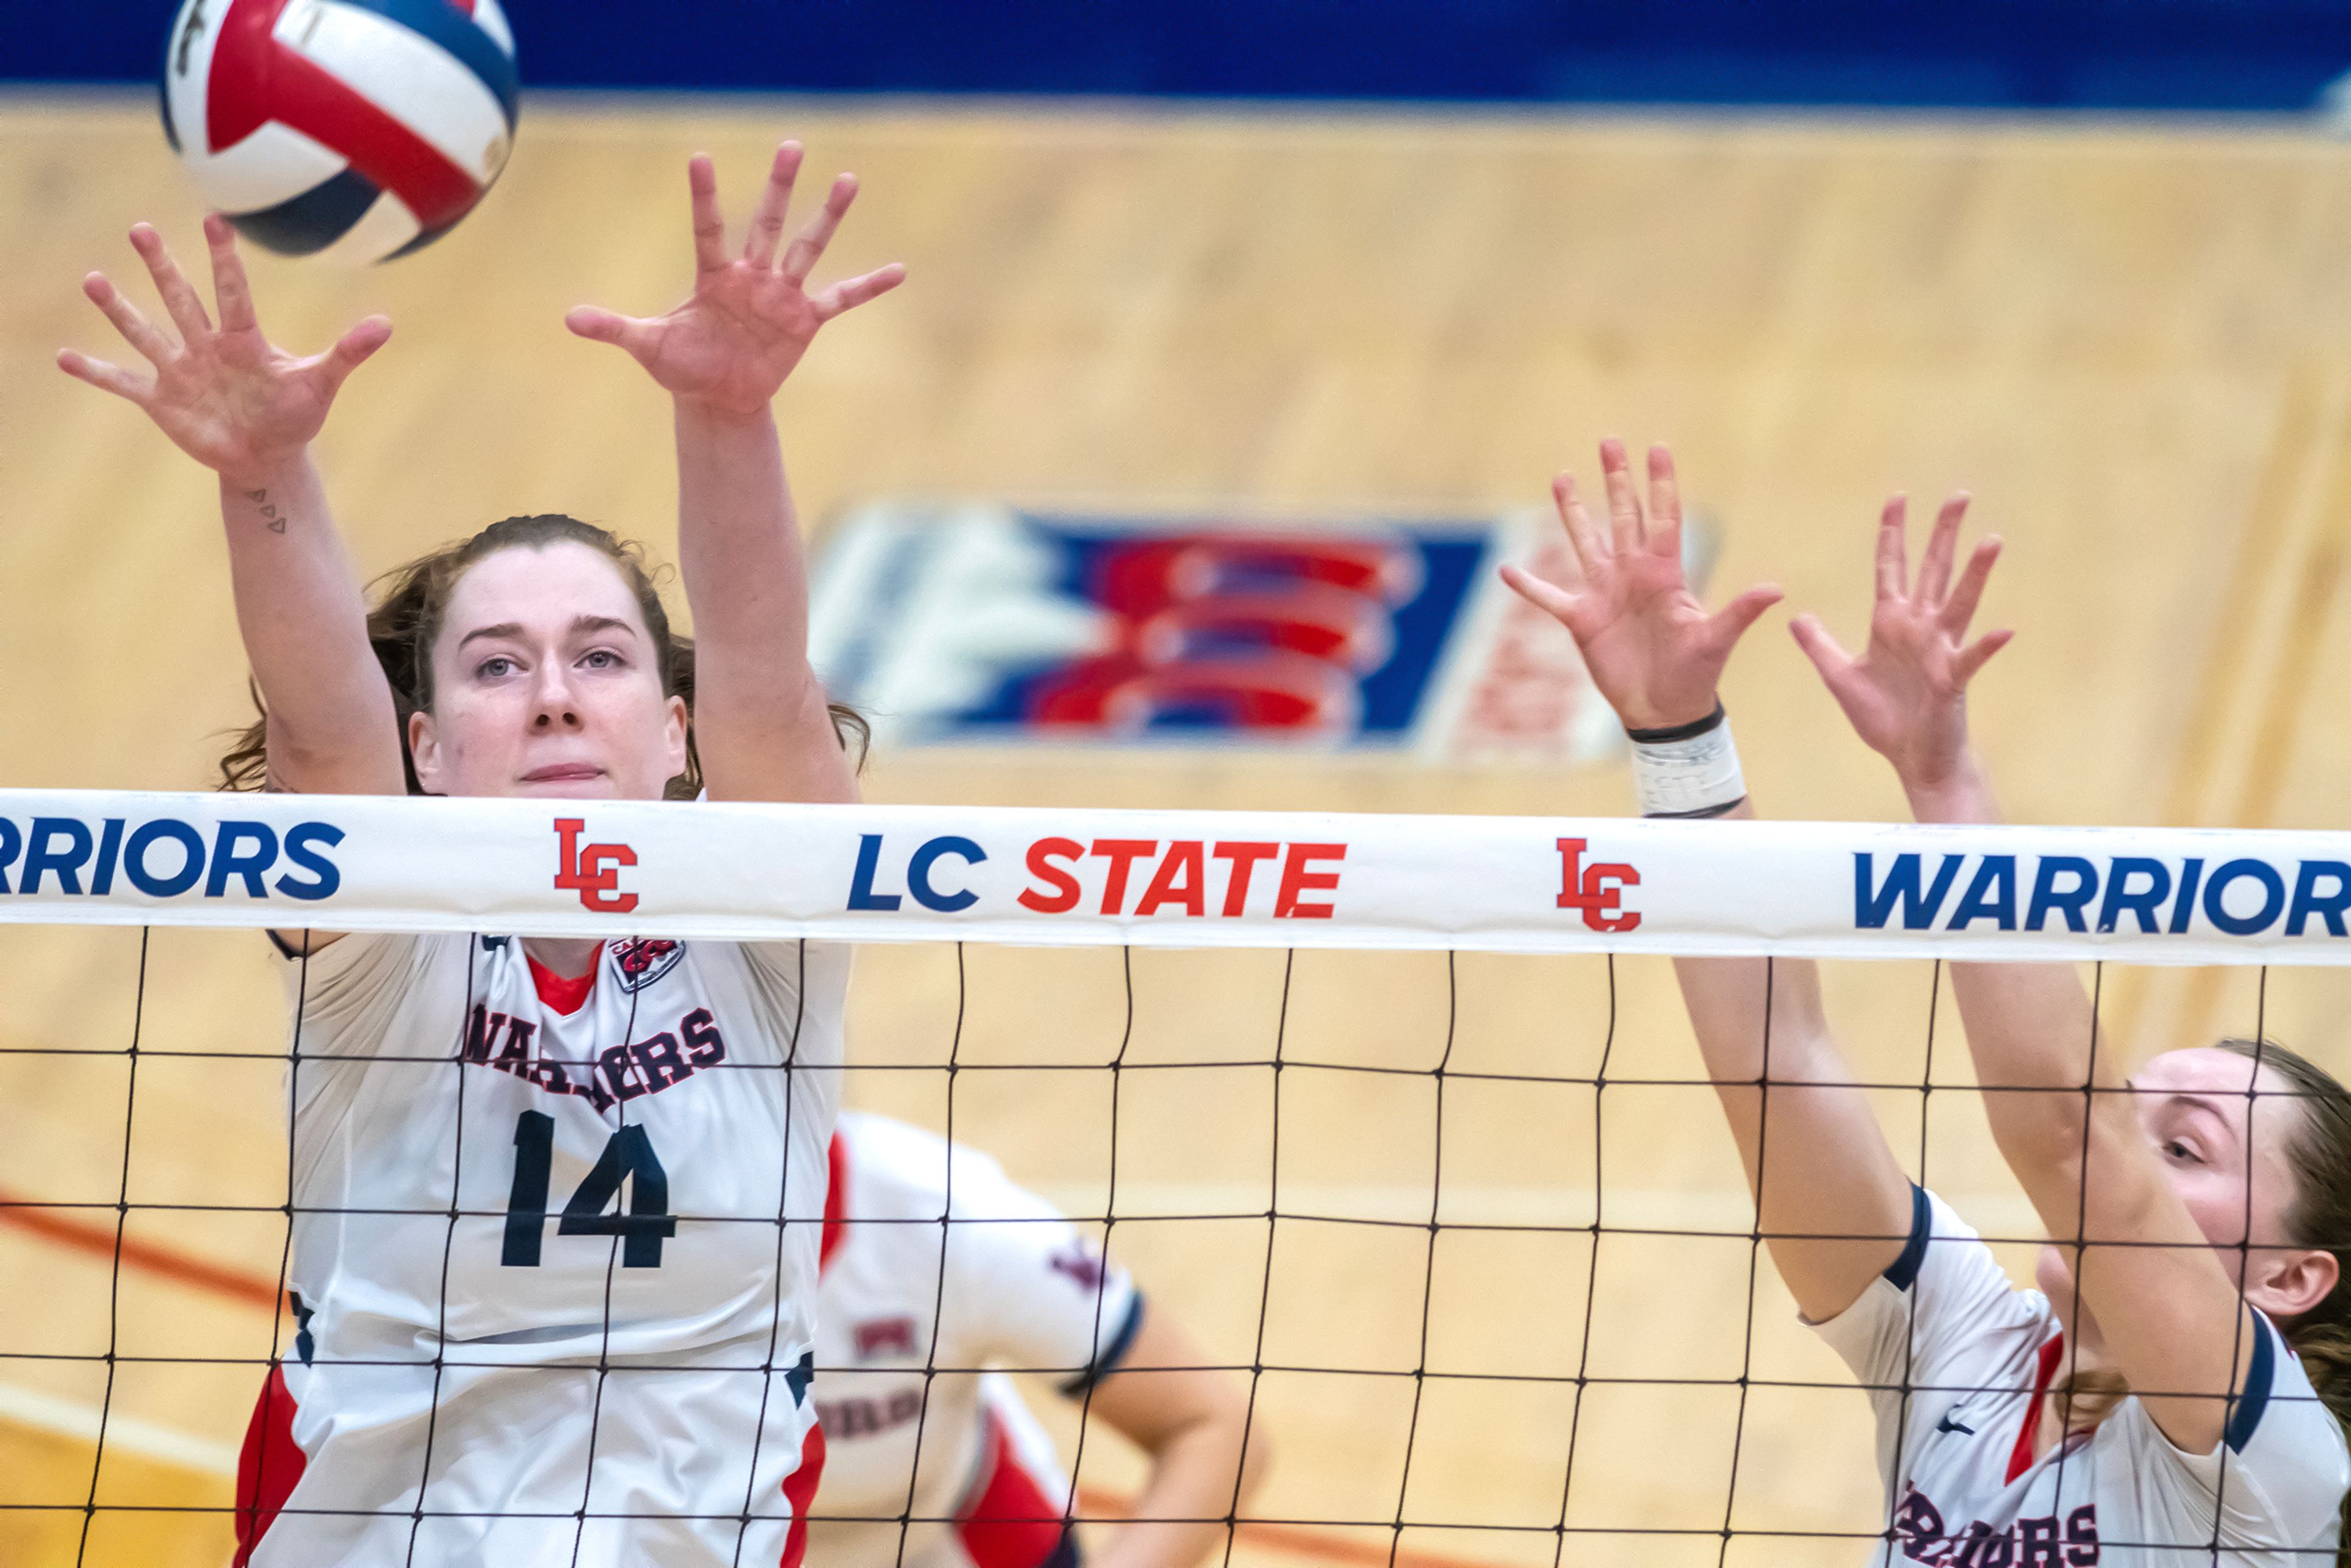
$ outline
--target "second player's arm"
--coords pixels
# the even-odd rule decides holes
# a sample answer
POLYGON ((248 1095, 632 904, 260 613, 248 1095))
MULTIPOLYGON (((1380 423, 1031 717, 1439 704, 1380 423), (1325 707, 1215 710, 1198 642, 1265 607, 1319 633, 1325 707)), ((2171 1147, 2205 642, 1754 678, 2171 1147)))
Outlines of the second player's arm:
MULTIPOLYGON (((2169 1180, 2132 1103, 2112 1042, 2096 1035, 2094 1008, 2071 965, 1952 963, 1951 981, 1996 1143, 2053 1239, 2098 1243, 2074 1252, 2075 1281, 2124 1376, 2170 1441, 2199 1455, 2217 1447, 2228 1417, 2227 1394, 2250 1365, 2253 1328, 2234 1284, 2169 1180)), ((1869 645, 1861 659, 1849 659, 1811 618, 1793 629, 1862 738, 1894 765, 1918 821, 1990 825, 2001 820, 1986 772, 1969 744, 1964 695, 1970 678, 2010 637, 1997 631, 1970 643, 1966 636, 1999 551, 1997 538, 1980 542, 1954 583, 1951 575, 1968 497, 1957 496, 1942 508, 1912 583, 1904 538, 1906 506, 1897 497, 1880 517, 1876 596, 1869 645)))
POLYGON ((1181 1328, 1148 1303, 1125 1355, 1092 1388, 1088 1410, 1139 1446, 1150 1458, 1150 1475, 1124 1520, 1102 1525, 1104 1547, 1092 1560, 1094 1568, 1190 1568, 1221 1553, 1228 1539, 1229 1521, 1246 1507, 1261 1481, 1270 1458, 1261 1421, 1252 1432, 1249 1384, 1236 1373, 1205 1366, 1206 1354, 1181 1328))
MULTIPOLYGON (((1822 1009, 1817 967, 1802 959, 1680 958, 1674 965, 1699 1048, 1738 1146, 1774 1263, 1802 1312, 1815 1322, 1840 1314, 1902 1253, 1913 1213, 1911 1187, 1834 1039, 1822 1009)), ((1717 708, 1717 684, 1737 639, 1780 595, 1771 588, 1753 588, 1711 616, 1687 590, 1680 559, 1680 504, 1671 457, 1661 446, 1649 454, 1650 503, 1646 514, 1621 444, 1610 441, 1601 450, 1611 517, 1604 529, 1588 516, 1568 475, 1555 482, 1554 497, 1580 567, 1580 580, 1567 589, 1507 568, 1510 585, 1573 633, 1595 684, 1630 729, 1667 729, 1702 719, 1717 708)))

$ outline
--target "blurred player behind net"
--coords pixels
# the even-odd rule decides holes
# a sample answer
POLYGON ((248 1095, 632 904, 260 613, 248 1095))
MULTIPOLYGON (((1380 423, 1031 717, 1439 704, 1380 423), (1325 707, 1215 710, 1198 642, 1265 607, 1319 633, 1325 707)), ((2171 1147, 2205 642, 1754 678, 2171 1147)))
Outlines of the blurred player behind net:
POLYGON ((1269 1453, 1261 1423, 1252 1430, 1249 1385, 1236 1374, 1210 1369, 1192 1337, 1064 1216, 1010 1181, 988 1155, 888 1118, 846 1112, 833 1135, 820 1259, 816 1396, 829 1456, 811 1516, 811 1561, 836 1568, 1077 1568, 1080 1546, 1066 1526, 1071 1490, 1047 1435, 1004 1369, 1041 1372, 1094 1423, 1107 1423, 1148 1454, 1152 1470, 1127 1522, 1103 1525, 1093 1568, 1187 1568, 1226 1547, 1230 1520, 1260 1482, 1269 1453))

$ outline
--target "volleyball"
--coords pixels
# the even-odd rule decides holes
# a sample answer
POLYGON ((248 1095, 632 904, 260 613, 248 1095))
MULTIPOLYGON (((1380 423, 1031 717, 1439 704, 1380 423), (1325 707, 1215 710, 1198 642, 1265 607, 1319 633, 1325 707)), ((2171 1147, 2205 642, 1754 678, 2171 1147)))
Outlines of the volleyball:
POLYGON ((518 84, 512 32, 496 0, 183 0, 166 42, 162 99, 165 132, 206 200, 252 242, 278 253, 360 263, 384 260, 420 249, 449 231, 480 201, 507 162, 517 118, 518 84))

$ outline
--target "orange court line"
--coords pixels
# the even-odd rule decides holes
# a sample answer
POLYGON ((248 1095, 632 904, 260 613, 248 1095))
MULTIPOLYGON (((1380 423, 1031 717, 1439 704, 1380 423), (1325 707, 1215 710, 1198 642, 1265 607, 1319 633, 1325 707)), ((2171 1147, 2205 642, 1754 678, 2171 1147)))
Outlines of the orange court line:
MULTIPOLYGON (((1328 1563, 1400 1568, 1495 1568, 1489 1562, 1444 1554, 1391 1548, 1339 1535, 1316 1527, 1244 1521, 1233 1526, 1236 1536, 1294 1556, 1328 1563)), ((1096 1489, 1081 1487, 1077 1494, 1080 1519, 1122 1517, 1134 1500, 1096 1489)), ((1367 1520, 1365 1526, 1385 1530, 1391 1527, 1367 1520)))
POLYGON ((83 1211, 62 1211, 32 1206, 32 1202, 0 1188, 0 1223, 124 1267, 271 1312, 278 1309, 279 1293, 275 1281, 169 1248, 122 1235, 118 1241, 116 1226, 79 1217, 83 1211))
MULTIPOLYGON (((118 1235, 113 1225, 78 1217, 76 1212, 49 1209, 0 1188, 0 1223, 86 1254, 115 1261, 120 1266, 265 1311, 278 1311, 280 1296, 274 1281, 167 1247, 118 1235)), ((1479 1560, 1413 1551, 1397 1551, 1310 1527, 1242 1521, 1236 1527, 1236 1535, 1291 1555, 1329 1563, 1382 1568, 1492 1568, 1479 1560)), ((1128 1510, 1133 1500, 1091 1488, 1079 1490, 1078 1503, 1086 1516, 1119 1517, 1128 1510)))

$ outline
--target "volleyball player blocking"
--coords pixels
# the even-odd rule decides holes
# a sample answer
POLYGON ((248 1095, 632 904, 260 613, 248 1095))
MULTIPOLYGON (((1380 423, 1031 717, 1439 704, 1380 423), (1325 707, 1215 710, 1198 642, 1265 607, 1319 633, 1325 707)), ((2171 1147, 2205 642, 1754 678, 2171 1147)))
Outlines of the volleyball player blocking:
MULTIPOLYGON (((837 1092, 848 950, 821 943, 657 943, 278 932, 293 1006, 290 1281, 301 1333, 256 1409, 238 1490, 240 1564, 795 1565, 824 1450, 810 1390, 820 1219, 837 1092)), ((390 323, 364 320, 323 356, 294 358, 265 339, 228 225, 208 218, 217 322, 151 227, 131 231, 177 333, 159 329, 99 274, 85 290, 149 368, 131 371, 65 350, 64 371, 136 403, 182 450, 217 474, 238 620, 266 717, 224 767, 228 782, 303 792, 532 797, 590 817, 599 799, 847 801, 856 789, 840 722, 807 661, 807 574, 769 403, 823 323, 899 283, 895 266, 812 293, 805 283, 856 192, 846 175, 791 246, 781 243, 800 151, 781 147, 740 251, 727 250, 709 161, 689 166, 696 271, 686 302, 657 319, 574 310, 572 331, 624 349, 673 397, 679 482, 678 559, 696 638, 676 636, 635 547, 569 517, 512 517, 401 570, 371 609, 336 530, 309 450, 346 377, 386 342, 390 323)))
MULTIPOLYGON (((2351 1405, 2351 1096, 2322 1069, 2271 1042, 2235 1040, 2155 1055, 2126 1078, 2070 965, 1953 962, 1950 975, 1996 1144, 2048 1230, 2032 1291, 2014 1290, 1979 1237, 1940 1199, 1907 1180, 1824 1019, 1814 964, 1785 959, 1677 958, 1676 971, 1698 1043, 1736 1139, 1774 1263, 1802 1314, 1871 1392, 1888 1508, 1886 1541, 1875 1558, 1986 1568, 2043 1564, 2241 1563, 2291 1568, 2337 1556, 2351 1464, 2343 1430, 2351 1405)), ((1511 587, 1564 623, 1629 733, 1645 816, 1752 817, 1716 684, 1738 639, 1781 595, 1759 586, 1709 616, 1682 578, 1676 470, 1664 447, 1650 452, 1646 510, 1621 444, 1602 446, 1608 515, 1593 519, 1566 474, 1553 495, 1582 575, 1569 589, 1505 568, 1511 587)), ((1859 736, 1893 764, 1919 821, 1999 821, 1984 768, 1968 742, 1965 688, 2011 633, 1968 634, 2000 546, 1985 538, 1955 572, 1966 497, 1943 507, 1913 577, 1899 497, 1886 506, 1877 531, 1876 602, 1865 652, 1851 659, 1810 616, 1792 629, 1859 736)))

